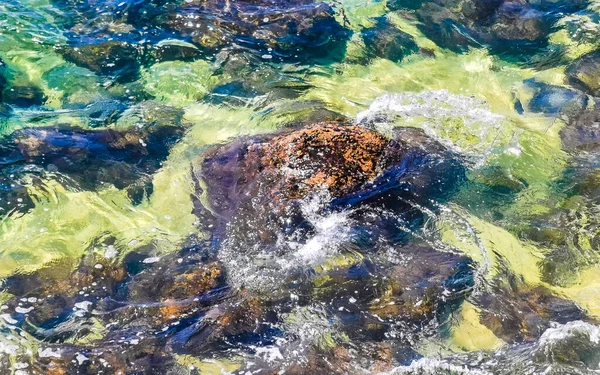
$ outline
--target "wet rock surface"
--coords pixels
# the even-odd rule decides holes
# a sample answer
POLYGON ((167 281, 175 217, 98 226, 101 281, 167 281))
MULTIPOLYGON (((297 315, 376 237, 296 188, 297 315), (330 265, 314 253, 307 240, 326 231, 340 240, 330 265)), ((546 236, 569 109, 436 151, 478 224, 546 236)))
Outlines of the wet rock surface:
POLYGON ((582 56, 571 63, 566 69, 566 74, 568 82, 575 87, 580 89, 592 95, 596 96, 600 96, 600 51, 595 51, 582 56))
MULTIPOLYGON (((312 274, 289 273, 277 282, 279 292, 264 295, 253 288, 238 287, 231 261, 225 259, 227 242, 245 233, 226 231, 217 225, 212 230, 213 242, 201 243, 171 255, 153 257, 151 247, 119 257, 119 245, 108 240, 101 244, 101 251, 83 258, 79 264, 54 264, 31 275, 15 275, 5 282, 2 290, 17 297, 6 302, 5 310, 17 325, 62 355, 39 359, 46 372, 91 374, 109 368, 126 372, 145 367, 161 373, 178 368, 171 354, 222 355, 228 352, 243 353, 278 342, 288 342, 280 348, 285 355, 305 357, 308 362, 303 366, 267 363, 263 368, 286 369, 293 373, 309 373, 313 368, 330 369, 334 374, 340 367, 355 371, 346 359, 357 354, 366 368, 385 369, 406 355, 407 339, 391 344, 385 338, 402 330, 409 338, 435 333, 435 322, 465 298, 473 281, 471 262, 467 257, 444 252, 430 246, 413 244, 408 236, 399 236, 396 225, 406 225, 411 218, 420 226, 419 214, 402 212, 409 206, 391 199, 391 189, 400 189, 405 200, 423 201, 432 177, 441 184, 457 184, 437 177, 440 167, 463 171, 444 148, 417 129, 402 129, 389 138, 363 127, 322 122, 300 129, 231 142, 206 153, 201 163, 211 202, 221 218, 255 217, 245 235, 248 241, 263 225, 272 236, 296 230, 295 240, 308 243, 316 228, 310 229, 307 218, 289 222, 291 210, 302 216, 301 202, 312 194, 325 193, 332 204, 343 212, 352 206, 363 211, 347 224, 357 234, 344 238, 338 263, 319 265, 312 274), (315 340, 283 336, 282 326, 295 326, 314 313, 336 321, 336 334, 330 332, 315 340), (257 196, 274 203, 265 210, 244 200, 258 187, 257 196), (358 352, 338 340, 337 336, 370 343, 358 352), (323 347, 329 348, 331 363, 316 353, 323 347), (106 328, 97 337, 98 322, 106 328), (68 339, 80 345, 57 344, 68 339), (426 334, 421 327, 433 324, 426 334)), ((18 138, 23 157, 32 157, 42 150, 50 158, 57 143, 36 138, 36 148, 29 138, 18 138)), ((120 140, 111 133, 95 131, 85 138, 105 147, 120 140)), ((285 257, 286 248, 273 246, 274 255, 285 257)), ((252 249, 236 250, 251 258, 252 249)), ((258 363, 248 362, 242 368, 253 369, 258 363)), ((264 236, 257 243, 268 244, 264 236)))
MULTIPOLYGON (((4 282, 3 291, 14 297, 5 301, 5 319, 42 342, 51 355, 37 356, 41 372, 63 374, 74 373, 89 374, 116 371, 127 373, 142 369, 167 374, 182 368, 177 356, 225 358, 253 353, 273 353, 274 358, 262 355, 236 365, 239 370, 310 374, 317 370, 332 373, 378 373, 419 357, 409 348, 421 339, 436 336, 475 287, 475 264, 470 258, 412 237, 412 230, 422 227, 426 218, 422 206, 434 212, 439 209, 430 201, 443 202, 463 180, 464 168, 457 156, 416 128, 398 128, 387 137, 367 127, 330 122, 235 140, 206 151, 192 168, 197 177, 197 193, 209 199, 196 202, 196 210, 212 237, 170 255, 157 255, 152 244, 122 254, 123 246, 108 239, 94 245, 96 250, 75 263, 56 263, 32 274, 14 275, 4 282)), ((535 341, 552 323, 586 318, 582 309, 542 288, 530 289, 516 282, 475 298, 482 308, 481 323, 507 342, 535 341)), ((134 133, 97 130, 60 134, 44 129, 33 133, 30 129, 14 138, 23 159, 83 153, 93 150, 96 158, 112 146, 128 163, 146 153, 134 133)), ((143 105, 122 115, 145 118, 143 105)))
POLYGON ((600 260, 598 122, 596 51, 598 27, 597 7, 589 0, 396 0, 382 1, 255 0, 11 0, 0 3, 0 63, 0 262, 5 276, 0 287, 0 368, 19 374, 272 374, 521 373, 582 373, 598 369, 597 288, 594 272, 600 260))
POLYGON ((361 34, 368 52, 373 56, 384 58, 397 62, 401 61, 405 57, 413 53, 418 52, 419 49, 412 36, 398 29, 384 18, 376 19, 376 23, 374 27, 364 30, 361 34))
POLYGON ((83 45, 78 47, 64 46, 57 50, 69 61, 98 73, 114 77, 119 80, 124 81, 131 81, 136 79, 140 65, 138 50, 135 46, 125 42, 117 41, 108 41, 97 44, 83 45))
POLYGON ((517 286, 513 284, 512 287, 497 288, 493 291, 494 295, 483 296, 479 302, 484 308, 481 317, 481 323, 487 327, 498 337, 509 343, 519 343, 535 341, 549 328, 553 322, 562 323, 585 319, 585 312, 573 302, 555 295, 550 291, 542 287, 530 288, 521 285, 517 286))
POLYGON ((121 80, 126 80, 137 68, 130 60, 140 59, 144 62, 175 60, 192 60, 225 48, 240 48, 253 50, 265 59, 289 59, 296 60, 308 57, 323 57, 338 49, 343 50, 350 33, 336 21, 332 7, 326 3, 309 0, 280 2, 247 0, 231 2, 218 0, 181 2, 165 0, 146 2, 126 1, 122 2, 104 1, 99 2, 86 0, 81 2, 59 1, 54 3, 74 16, 65 24, 66 34, 70 41, 69 46, 61 49, 67 59, 103 74, 120 73, 121 80), (107 66, 106 60, 120 55, 125 58, 114 62, 114 66, 107 66), (81 47, 87 53, 85 57, 78 52, 81 47), (140 42, 138 50, 131 48, 140 42))
POLYGON ((39 106, 45 103, 46 97, 42 91, 38 87, 34 86, 13 86, 6 89, 2 92, 2 101, 5 103, 22 107, 39 106))
POLYGON ((585 110, 572 117, 567 125, 560 131, 563 148, 567 151, 576 154, 591 152, 598 152, 600 144, 600 111, 596 110, 585 110))
MULTIPOLYGON (((304 198, 309 194, 325 190, 337 205, 353 205, 402 186, 408 196, 418 190, 431 188, 426 181, 437 171, 433 168, 456 168, 456 181, 460 181, 460 167, 457 162, 447 161, 443 158, 445 150, 442 146, 424 135, 420 130, 408 128, 399 129, 391 140, 378 133, 359 126, 347 126, 335 123, 323 123, 278 136, 268 136, 234 142, 207 153, 202 162, 201 176, 208 184, 207 193, 214 208, 219 212, 218 217, 233 217, 237 208, 246 206, 246 197, 261 197, 275 203, 304 198), (425 173, 420 176, 420 167, 425 173)), ((445 188, 449 188, 452 181, 446 181, 445 188)))
POLYGON ((259 49, 272 58, 269 49, 282 56, 291 57, 327 46, 331 48, 336 42, 346 40, 347 32, 335 21, 333 9, 325 3, 308 0, 275 2, 268 0, 227 2, 220 0, 210 0, 208 1, 192 1, 169 14, 165 26, 190 38, 196 45, 209 49, 219 48, 233 43, 259 49))
POLYGON ((586 96, 582 92, 559 86, 530 83, 535 90, 533 98, 528 102, 528 109, 535 113, 543 113, 549 115, 555 115, 561 113, 568 115, 581 112, 587 106, 588 100, 586 96))
POLYGON ((160 168, 160 164, 167 156, 171 146, 179 140, 183 133, 183 129, 176 126, 157 126, 147 125, 141 128, 127 131, 117 131, 112 129, 100 130, 85 130, 68 127, 62 129, 50 128, 24 129, 16 132, 10 136, 11 141, 2 151, 1 156, 6 169, 12 169, 14 175, 23 176, 32 172, 56 174, 58 179, 68 185, 90 190, 102 189, 110 183, 119 189, 127 189, 135 203, 152 192, 151 175, 160 168), (28 173, 28 164, 37 166, 28 173))
POLYGON ((418 2, 396 1, 387 2, 391 10, 405 9, 415 11, 418 18, 421 23, 420 27, 424 33, 442 47, 454 50, 465 50, 468 46, 487 45, 498 51, 503 51, 513 53, 535 48, 543 47, 546 43, 553 24, 558 18, 556 13, 565 12, 574 12, 582 9, 586 6, 586 2, 580 1, 568 1, 555 3, 545 2, 511 1, 496 0, 492 1, 467 0, 461 1, 450 1, 441 0, 430 2, 418 2))

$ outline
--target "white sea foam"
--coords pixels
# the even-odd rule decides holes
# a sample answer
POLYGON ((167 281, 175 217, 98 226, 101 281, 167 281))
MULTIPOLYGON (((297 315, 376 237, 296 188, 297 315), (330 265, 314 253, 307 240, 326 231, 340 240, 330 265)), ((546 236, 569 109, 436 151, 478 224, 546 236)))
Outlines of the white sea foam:
POLYGON ((492 375, 492 373, 485 371, 472 369, 455 365, 439 360, 427 358, 423 358, 413 362, 407 366, 399 366, 388 372, 378 374, 381 375, 395 375, 408 374, 431 375, 456 374, 465 375, 492 375))
POLYGON ((425 131, 427 135, 437 140, 446 146, 470 159, 476 166, 484 164, 491 154, 509 152, 513 154, 520 153, 520 147, 518 143, 518 133, 504 116, 492 112, 487 103, 474 97, 453 94, 445 90, 416 93, 409 93, 387 94, 376 99, 367 110, 360 112, 356 119, 357 123, 374 125, 378 130, 384 133, 389 132, 398 120, 402 120, 402 125, 419 127, 425 131))
POLYGON ((246 249, 242 252, 239 251, 239 245, 233 241, 226 241, 219 255, 228 270, 231 284, 251 288, 265 289, 278 286, 292 272, 315 267, 321 264, 331 257, 339 253, 341 244, 348 240, 350 234, 349 229, 351 222, 349 216, 352 211, 336 212, 321 212, 330 199, 328 192, 324 191, 301 202, 301 209, 303 216, 310 224, 314 232, 307 237, 297 238, 280 235, 274 247, 266 248, 259 241, 250 249, 246 249))
POLYGON ((600 344, 600 327, 592 324, 581 321, 573 321, 565 324, 554 324, 554 326, 546 330, 539 339, 538 344, 541 347, 548 346, 563 340, 571 338, 575 336, 584 336, 589 338, 589 342, 595 344, 600 344))

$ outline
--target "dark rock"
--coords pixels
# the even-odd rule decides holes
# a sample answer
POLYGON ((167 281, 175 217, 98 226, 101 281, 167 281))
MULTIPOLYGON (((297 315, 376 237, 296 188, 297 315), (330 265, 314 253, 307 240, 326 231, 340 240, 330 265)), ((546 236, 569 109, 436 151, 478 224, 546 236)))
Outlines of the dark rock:
MULTIPOLYGON (((265 106, 270 103, 282 99, 293 99, 297 98, 308 89, 312 88, 311 84, 302 78, 294 71, 288 73, 279 66, 267 63, 259 56, 247 50, 241 50, 227 49, 217 54, 216 58, 218 66, 216 74, 233 77, 229 83, 216 87, 209 96, 209 100, 216 104, 249 105, 257 107, 265 106)), ((292 102, 292 106, 297 105, 292 102)))
POLYGON ((399 128, 392 140, 376 132, 357 126, 346 126, 334 123, 320 123, 303 129, 248 139, 241 139, 204 154, 200 173, 210 206, 206 208, 196 200, 197 213, 204 217, 214 216, 216 222, 212 228, 215 238, 224 239, 250 249, 258 242, 266 246, 276 246, 284 237, 295 238, 307 236, 314 230, 302 214, 299 201, 315 194, 328 194, 323 209, 342 210, 348 207, 379 205, 406 215, 415 214, 407 200, 428 206, 434 198, 443 199, 454 191, 465 171, 454 157, 438 143, 426 137, 422 131, 410 128, 399 128), (225 234, 227 226, 232 230, 225 234))
POLYGON ((396 249, 398 253, 402 255, 404 262, 391 268, 388 275, 391 285, 390 293, 386 293, 385 298, 371 304, 371 310, 381 317, 408 317, 415 321, 423 321, 433 319, 436 313, 440 313, 444 304, 449 304, 454 301, 462 301, 468 290, 473 285, 472 262, 468 257, 442 252, 426 246, 407 246, 396 249))
MULTIPOLYGON (((16 213, 25 213, 34 207, 34 203, 25 185, 20 182, 18 178, 15 178, 19 171, 11 168, 0 167, 0 215, 10 215, 16 213)), ((0 159, 0 165, 4 164, 0 159)))
POLYGON ((568 125, 561 129, 560 133, 563 147, 565 150, 573 153, 588 152, 595 152, 600 150, 600 111, 596 110, 585 110, 570 119, 568 125))
POLYGON ((504 2, 504 0, 472 0, 468 1, 463 1, 462 3, 461 12, 466 18, 475 22, 485 22, 491 18, 504 2))
POLYGON ((560 113, 569 113, 580 112, 587 104, 587 97, 582 93, 578 91, 568 89, 564 87, 534 82, 528 82, 534 88, 535 92, 533 97, 528 104, 528 109, 533 112, 538 113, 542 113, 552 115, 560 113))
POLYGON ((135 46, 125 42, 117 41, 108 41, 93 45, 85 45, 77 47, 67 46, 58 48, 58 51, 69 61, 103 75, 111 76, 123 82, 131 81, 136 79, 140 65, 138 49, 135 46))
POLYGON ((206 49, 218 49, 233 43, 247 46, 273 58, 287 57, 292 58, 305 53, 326 55, 334 44, 347 39, 348 32, 336 22, 332 8, 327 4, 310 0, 276 2, 271 0, 245 0, 230 3, 222 0, 211 0, 207 1, 194 1, 183 6, 169 16, 165 26, 190 38, 196 44, 206 49), (268 48, 272 49, 273 53, 268 52, 268 48))
POLYGON ((543 332, 550 327, 551 322, 564 323, 585 318, 585 312, 573 302, 554 295, 548 290, 542 287, 530 288, 513 281, 513 285, 502 288, 498 286, 494 287, 493 294, 487 293, 479 297, 478 305, 482 307, 481 322, 491 330, 496 336, 509 343, 533 341, 540 337, 543 332))
POLYGON ((153 45, 150 54, 154 61, 169 61, 174 60, 191 61, 201 57, 203 53, 198 48, 192 45, 187 45, 180 43, 170 42, 172 43, 160 43, 153 45))
MULTIPOLYGON (((329 306, 332 315, 338 315, 342 328, 353 341, 364 341, 374 337, 385 337, 389 324, 376 324, 368 317, 364 317, 364 312, 368 311, 387 322, 395 322, 404 326, 406 338, 412 335, 425 335, 434 334, 438 326, 431 324, 434 330, 415 329, 409 327, 416 325, 421 327, 450 311, 454 305, 459 305, 469 293, 473 283, 472 261, 464 256, 439 251, 429 246, 414 244, 403 245, 393 244, 393 235, 379 228, 377 241, 386 244, 370 244, 374 253, 386 246, 393 247, 392 253, 403 261, 386 264, 386 271, 377 270, 378 266, 367 261, 347 267, 338 267, 319 275, 318 287, 307 292, 300 288, 295 292, 304 295, 311 295, 315 302, 329 306)), ((377 228, 365 226, 364 230, 375 232, 377 228)), ((356 246, 355 250, 365 251, 363 247, 356 246)))
POLYGON ((428 37, 441 47, 450 49, 454 51, 461 51, 472 45, 476 45, 477 41, 470 34, 470 30, 461 24, 459 17, 444 7, 434 3, 425 2, 422 7, 417 10, 417 17, 420 22, 419 27, 428 37))
MULTIPOLYGON (((512 3, 506 2, 497 9, 494 17, 493 24, 488 31, 483 29, 483 33, 487 32, 491 38, 487 42, 498 47, 503 47, 502 45, 508 43, 516 43, 520 44, 524 47, 541 45, 546 42, 547 37, 550 31, 553 20, 544 13, 534 8, 522 5, 516 2, 512 3)), ((487 34, 482 40, 487 40, 487 34)), ((505 46, 510 48, 513 46, 505 46)))
POLYGON ((543 11, 556 13, 557 12, 571 13, 579 11, 585 9, 588 4, 589 4, 589 0, 527 0, 527 2, 538 9, 543 11))
POLYGON ((379 57, 388 59, 396 62, 400 61, 407 55, 418 52, 419 49, 412 36, 396 28, 388 22, 386 18, 378 18, 374 27, 367 29, 362 32, 362 36, 366 47, 369 54, 379 57))
POLYGON ((82 112, 89 117, 91 127, 96 127, 107 126, 115 123, 127 106, 118 101, 97 101, 85 108, 82 112))
MULTIPOLYGON (((271 175, 265 179, 273 183, 269 192, 270 198, 287 199, 296 199, 305 197, 308 193, 324 189, 328 191, 332 197, 341 197, 358 191, 377 176, 382 174, 409 154, 417 144, 430 146, 432 154, 443 150, 442 146, 426 138, 421 131, 414 129, 402 129, 403 138, 391 141, 378 133, 359 126, 345 126, 334 123, 322 123, 268 139, 264 142, 255 141, 235 142, 205 156, 203 173, 217 184, 238 181, 238 189, 241 183, 253 185, 252 180, 262 174, 271 175), (291 171, 303 172, 297 174, 291 171), (220 167, 225 168, 221 173, 220 167)), ((221 204, 232 198, 224 195, 224 191, 215 190, 215 203, 221 204)), ((228 203, 221 207, 229 207, 228 203)))
POLYGON ((7 83, 6 74, 7 67, 3 60, 0 59, 0 92, 3 91, 7 83))
POLYGON ((160 164, 167 156, 170 148, 183 135, 183 129, 173 126, 146 126, 139 129, 120 132, 111 129, 103 130, 86 130, 67 128, 61 130, 41 128, 19 130, 11 136, 11 142, 0 155, 11 165, 32 164, 41 167, 52 173, 58 172, 58 179, 63 174, 69 177, 64 182, 68 184, 77 183, 77 187, 91 190, 100 189, 106 183, 110 183, 121 189, 136 186, 150 177, 153 172, 160 168, 160 164))
POLYGON ((388 0, 386 4, 389 9, 394 11, 397 10, 404 9, 408 9, 413 10, 418 9, 422 6, 425 1, 426 0, 388 0))
MULTIPOLYGON (((78 264, 76 260, 65 259, 57 261, 31 274, 21 274, 7 278, 3 284, 3 291, 16 297, 5 302, 4 311, 14 317, 30 335, 44 341, 44 345, 61 350, 61 359, 52 358, 53 362, 48 363, 46 358, 39 358, 43 366, 56 371, 62 369, 68 373, 94 374, 108 363, 115 371, 121 370, 125 373, 137 368, 158 369, 159 373, 173 364, 172 356, 158 353, 165 347, 164 336, 177 335, 179 330, 184 332, 194 325, 195 319, 187 320, 190 316, 196 317, 206 311, 206 306, 215 302, 210 299, 212 291, 218 292, 223 286, 223 275, 220 266, 197 253, 174 253, 144 264, 148 267, 134 276, 129 274, 115 256, 94 256, 90 251, 78 264), (107 325, 106 337, 100 341, 70 346, 66 341, 87 335, 92 332, 91 319, 96 319, 107 325), (77 353, 82 353, 87 357, 85 362, 70 359, 75 358, 77 353), (162 329, 165 325, 175 327, 167 332, 162 329), (156 356, 162 360, 155 364, 156 356)), ((260 307, 252 298, 244 302, 233 303, 214 316, 215 328, 211 337, 215 340, 253 327, 260 307)), ((113 240, 109 239, 103 244, 105 251, 115 252, 113 240)))
POLYGON ((568 65, 565 72, 569 83, 575 87, 595 96, 600 96, 600 51, 595 51, 580 57, 568 65))
POLYGON ((20 107, 40 106, 45 103, 46 98, 45 94, 36 86, 12 86, 5 89, 2 93, 2 98, 5 103, 14 105, 20 107))
POLYGON ((139 126, 146 126, 158 128, 169 127, 178 127, 183 126, 182 121, 184 113, 183 109, 171 107, 154 101, 144 101, 128 108, 125 112, 121 114, 118 126, 122 126, 123 122, 128 127, 139 126))
POLYGON ((38 106, 43 104, 46 98, 41 89, 32 85, 14 85, 10 83, 11 73, 5 63, 0 59, 0 117, 7 117, 7 109, 4 104, 14 105, 20 107, 38 106))
POLYGON ((412 9, 420 22, 419 26, 426 35, 442 47, 458 51, 464 51, 470 46, 487 45, 497 52, 520 53, 534 49, 538 49, 546 45, 548 36, 554 23, 563 12, 573 12, 581 9, 586 6, 586 1, 529 2, 514 0, 438 0, 430 2, 391 1, 387 5, 393 9, 412 9))
MULTIPOLYGON (((5 291, 16 296, 26 296, 33 299, 24 304, 17 298, 6 303, 10 311, 20 306, 27 308, 34 306, 27 314, 27 319, 31 324, 30 328, 31 335, 50 342, 63 340, 76 334, 77 326, 70 326, 69 319, 75 311, 81 310, 78 314, 82 317, 88 314, 91 308, 78 308, 75 304, 86 301, 95 301, 105 297, 114 292, 114 288, 127 276, 122 267, 105 259, 88 254, 78 265, 77 260, 65 259, 56 261, 37 271, 33 274, 17 274, 6 279, 3 286, 5 291)), ((87 329, 83 320, 81 328, 87 329)))
MULTIPOLYGON (((336 331, 363 343, 356 353, 350 346, 334 344, 327 355, 337 369, 354 354, 367 366, 390 366, 409 340, 435 333, 435 320, 461 302, 474 282, 471 261, 463 256, 443 252, 421 243, 411 243, 410 235, 398 228, 416 228, 422 225, 423 214, 412 203, 432 208, 430 202, 452 191, 465 172, 452 153, 417 129, 400 128, 389 138, 367 128, 336 123, 321 123, 298 129, 286 129, 277 133, 241 139, 209 150, 199 161, 202 185, 210 205, 212 241, 197 243, 179 252, 157 257, 153 245, 145 245, 128 254, 86 255, 80 263, 66 261, 35 273, 10 277, 4 285, 6 292, 14 295, 3 312, 18 320, 18 327, 62 352, 61 358, 39 358, 44 371, 90 374, 98 372, 100 358, 122 373, 149 369, 155 373, 170 373, 174 353, 218 357, 225 354, 277 343, 282 334, 282 317, 303 307, 323 309, 323 318, 336 322, 336 331), (273 250, 277 260, 285 259, 287 249, 273 245, 290 240, 303 244, 316 232, 300 204, 316 194, 328 195, 321 210, 350 215, 346 227, 350 234, 340 239, 340 254, 357 254, 358 261, 326 269, 280 274, 275 292, 266 294, 255 293, 252 288, 229 288, 237 275, 226 257, 226 241, 236 255, 247 255, 251 260, 257 247, 260 252, 273 250), (89 333, 98 322, 107 328, 100 340, 66 345, 89 333), (27 309, 31 303, 20 300, 25 296, 34 298, 35 308, 26 315, 13 313, 20 302, 27 309), (385 335, 392 329, 405 331, 404 339, 389 343, 385 335), (89 359, 82 363, 73 359, 81 352, 89 359)), ((132 163, 142 152, 139 133, 102 130, 60 132, 44 129, 24 131, 14 138, 22 158, 40 163, 42 153, 54 163, 60 157, 82 154, 81 160, 106 157, 106 153, 132 163)), ((294 370, 302 373, 327 365, 311 343, 306 349, 311 362, 294 370)), ((92 248, 115 252, 120 246, 111 239, 97 239, 92 248)), ((261 264, 260 277, 269 277, 269 265, 261 264)), ((142 137, 150 149, 149 134, 142 137)))

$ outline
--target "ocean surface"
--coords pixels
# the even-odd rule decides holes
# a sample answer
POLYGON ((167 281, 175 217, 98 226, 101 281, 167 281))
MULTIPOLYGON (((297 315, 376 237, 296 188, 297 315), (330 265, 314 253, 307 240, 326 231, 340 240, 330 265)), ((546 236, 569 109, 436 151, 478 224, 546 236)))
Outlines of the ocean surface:
POLYGON ((215 374, 600 374, 600 0, 0 0, 0 374, 215 374))

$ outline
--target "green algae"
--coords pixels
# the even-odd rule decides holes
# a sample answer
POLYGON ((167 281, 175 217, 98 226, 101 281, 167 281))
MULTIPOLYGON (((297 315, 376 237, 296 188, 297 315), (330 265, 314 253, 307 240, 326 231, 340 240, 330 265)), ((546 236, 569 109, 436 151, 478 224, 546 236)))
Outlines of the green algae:
POLYGON ((580 273, 570 286, 563 287, 549 284, 543 280, 539 265, 549 250, 541 248, 531 243, 522 242, 509 232, 501 228, 464 213, 459 222, 452 215, 446 220, 440 220, 438 223, 442 238, 445 243, 458 249, 476 261, 480 266, 479 271, 482 277, 490 282, 500 275, 501 267, 507 265, 510 272, 516 275, 527 285, 532 287, 543 286, 556 293, 574 301, 584 308, 589 315, 595 317, 600 317, 600 307, 594 295, 598 290, 600 280, 597 266, 593 266, 580 273))
POLYGON ((171 61, 155 64, 146 69, 142 73, 142 79, 146 92, 153 96, 158 100, 172 106, 180 107, 197 102, 201 99, 220 81, 214 74, 210 64, 202 60, 198 60, 194 62, 171 61))

